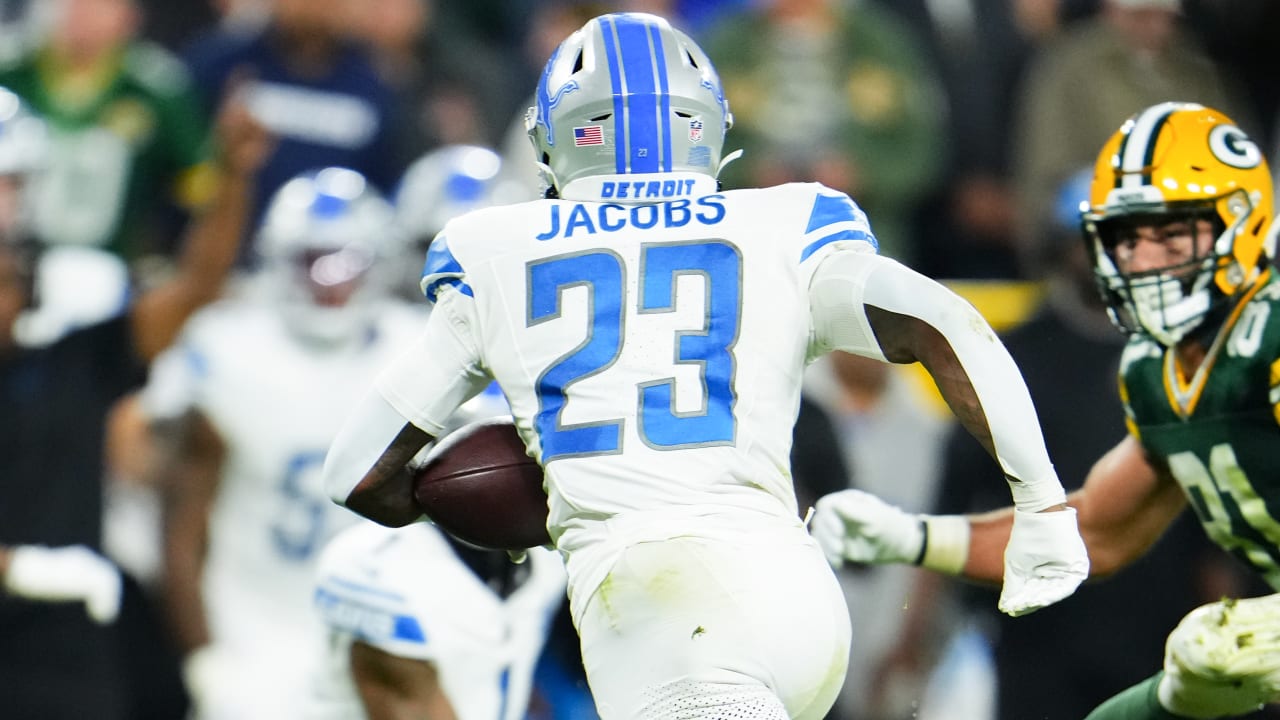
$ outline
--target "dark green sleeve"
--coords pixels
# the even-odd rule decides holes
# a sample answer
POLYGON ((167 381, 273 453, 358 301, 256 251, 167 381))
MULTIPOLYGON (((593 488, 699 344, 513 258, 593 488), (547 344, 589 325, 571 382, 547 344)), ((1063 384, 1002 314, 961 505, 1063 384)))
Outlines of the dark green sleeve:
POLYGON ((1158 702, 1156 691, 1164 672, 1159 673, 1113 696, 1089 714, 1085 720, 1186 720, 1182 716, 1176 715, 1164 709, 1158 702))

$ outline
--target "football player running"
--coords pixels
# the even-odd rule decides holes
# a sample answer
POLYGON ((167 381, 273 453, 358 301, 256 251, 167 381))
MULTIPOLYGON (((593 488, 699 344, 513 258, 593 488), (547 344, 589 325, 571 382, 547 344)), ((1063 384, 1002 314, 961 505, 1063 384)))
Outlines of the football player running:
POLYGON ((314 600, 328 632, 323 665, 313 679, 311 699, 303 716, 309 720, 393 720, 397 718, 456 718, 460 720, 519 720, 527 716, 535 669, 552 621, 564 598, 564 568, 560 557, 545 548, 532 548, 525 563, 513 564, 505 552, 468 547, 425 522, 392 529, 367 521, 339 533, 322 551, 314 600))
POLYGON ((320 468, 330 440, 362 392, 366 375, 387 362, 420 331, 425 314, 416 307, 387 299, 385 259, 399 250, 391 206, 358 173, 344 168, 328 168, 294 178, 274 194, 256 238, 262 268, 240 295, 208 308, 189 320, 176 347, 157 360, 142 403, 173 447, 165 478, 166 594, 185 660, 184 673, 198 718, 295 718, 308 692, 310 666, 322 653, 322 628, 312 605, 316 560, 326 540, 360 519, 329 502, 320 481, 320 468))
POLYGON ((335 501, 387 525, 419 521, 406 463, 442 429, 451 411, 495 378, 510 401, 516 426, 546 473, 550 536, 567 563, 569 600, 593 697, 602 718, 821 718, 837 694, 848 661, 850 617, 834 575, 800 518, 787 462, 805 363, 835 347, 891 363, 922 361, 967 426, 1003 464, 1019 513, 1010 546, 1005 610, 1022 613, 1070 594, 1087 573, 1087 559, 1065 494, 1048 459, 1025 385, 1008 354, 976 310, 940 285, 876 253, 876 241, 863 212, 844 193, 813 183, 722 192, 716 179, 731 118, 713 64, 695 43, 658 16, 614 13, 593 19, 563 42, 545 68, 527 124, 548 189, 546 199, 482 210, 451 221, 432 243, 421 286, 435 309, 418 344, 385 370, 336 438, 325 465, 325 484, 335 501))
MULTIPOLYGON (((1274 246, 1273 187, 1268 166, 1256 145, 1223 113, 1195 104, 1170 102, 1150 107, 1129 119, 1106 143, 1097 160, 1087 208, 1082 208, 1084 238, 1093 259, 1096 278, 1113 322, 1131 337, 1120 360, 1120 388, 1129 434, 1095 464, 1081 489, 1071 494, 1095 577, 1115 572, 1145 553, 1189 503, 1211 539, 1258 571, 1273 588, 1280 589, 1280 487, 1275 481, 1275 448, 1280 441, 1280 319, 1280 286, 1271 270, 1274 246)), ((1280 698, 1280 594, 1261 598, 1220 601, 1192 611, 1168 637, 1163 671, 1112 698, 1090 714, 1089 720, 1211 718, 1241 715, 1280 698)), ((1001 550, 1011 534, 1013 513, 1007 510, 967 517, 911 515, 860 491, 842 491, 819 500, 812 530, 834 562, 914 562, 938 571, 988 582, 1002 579, 1001 550)))

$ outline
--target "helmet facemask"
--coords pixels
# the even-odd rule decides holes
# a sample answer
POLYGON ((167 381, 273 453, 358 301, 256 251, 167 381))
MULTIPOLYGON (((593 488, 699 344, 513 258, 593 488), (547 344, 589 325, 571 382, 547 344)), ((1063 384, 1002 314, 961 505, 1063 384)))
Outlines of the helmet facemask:
POLYGON ((1232 287, 1238 287, 1244 275, 1231 251, 1233 239, 1248 216, 1247 212, 1239 215, 1235 223, 1227 228, 1213 203, 1182 205, 1151 212, 1130 212, 1102 218, 1086 214, 1084 228, 1094 263, 1095 277, 1113 323, 1129 334, 1145 334, 1165 346, 1174 345, 1198 326, 1210 312, 1226 303, 1232 297, 1214 280, 1220 275, 1235 278, 1232 287), (1135 242, 1162 242, 1168 244, 1175 259, 1164 266, 1127 271, 1121 269, 1130 263, 1123 258, 1135 242), (1149 228, 1155 235, 1151 238, 1137 240, 1139 226, 1149 228), (1201 240, 1200 235, 1206 224, 1214 239, 1211 243, 1201 240))
POLYGON ((374 301, 387 293, 388 280, 383 260, 399 247, 390 206, 355 172, 331 167, 316 174, 298 177, 286 184, 272 201, 260 238, 260 250, 264 259, 266 290, 277 304, 287 327, 299 339, 314 345, 339 345, 355 339, 373 325, 374 301))
POLYGON ((351 337, 370 321, 369 291, 370 275, 375 259, 371 249, 354 243, 334 249, 309 248, 299 250, 281 259, 281 266, 276 270, 279 282, 277 288, 282 311, 289 326, 302 338, 323 343, 337 343, 351 337))

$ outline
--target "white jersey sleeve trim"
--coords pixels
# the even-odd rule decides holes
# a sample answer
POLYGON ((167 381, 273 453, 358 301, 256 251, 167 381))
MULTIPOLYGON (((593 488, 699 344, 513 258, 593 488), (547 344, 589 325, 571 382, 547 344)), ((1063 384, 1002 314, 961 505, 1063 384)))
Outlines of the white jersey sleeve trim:
POLYGON ((866 317, 863 300, 867 278, 876 268, 880 259, 869 245, 841 248, 822 258, 811 279, 809 287, 810 308, 814 335, 810 350, 810 357, 816 357, 832 350, 841 350, 887 363, 866 317))

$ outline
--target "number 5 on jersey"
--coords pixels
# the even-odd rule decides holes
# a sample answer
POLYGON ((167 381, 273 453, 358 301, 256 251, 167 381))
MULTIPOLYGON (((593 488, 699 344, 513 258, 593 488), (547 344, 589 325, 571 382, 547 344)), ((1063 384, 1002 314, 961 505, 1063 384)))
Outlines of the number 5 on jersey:
MULTIPOLYGON (((675 244, 648 244, 641 246, 637 314, 675 312, 677 278, 683 274, 702 277, 705 310, 703 326, 675 332, 675 364, 697 365, 701 387, 702 407, 689 413, 675 411, 675 376, 656 377, 637 384, 639 435, 648 446, 661 450, 734 444, 737 424, 734 417, 736 361, 732 351, 738 336, 741 305, 741 254, 735 246, 720 240, 675 244)), ((558 457, 610 454, 622 451, 622 418, 608 418, 566 426, 561 420, 573 384, 607 370, 621 356, 626 338, 623 331, 627 304, 627 268, 621 256, 604 249, 548 258, 527 264, 528 326, 561 319, 561 295, 566 288, 583 287, 587 290, 589 326, 581 343, 552 362, 540 375, 536 384, 539 408, 536 420, 544 464, 558 457)))

